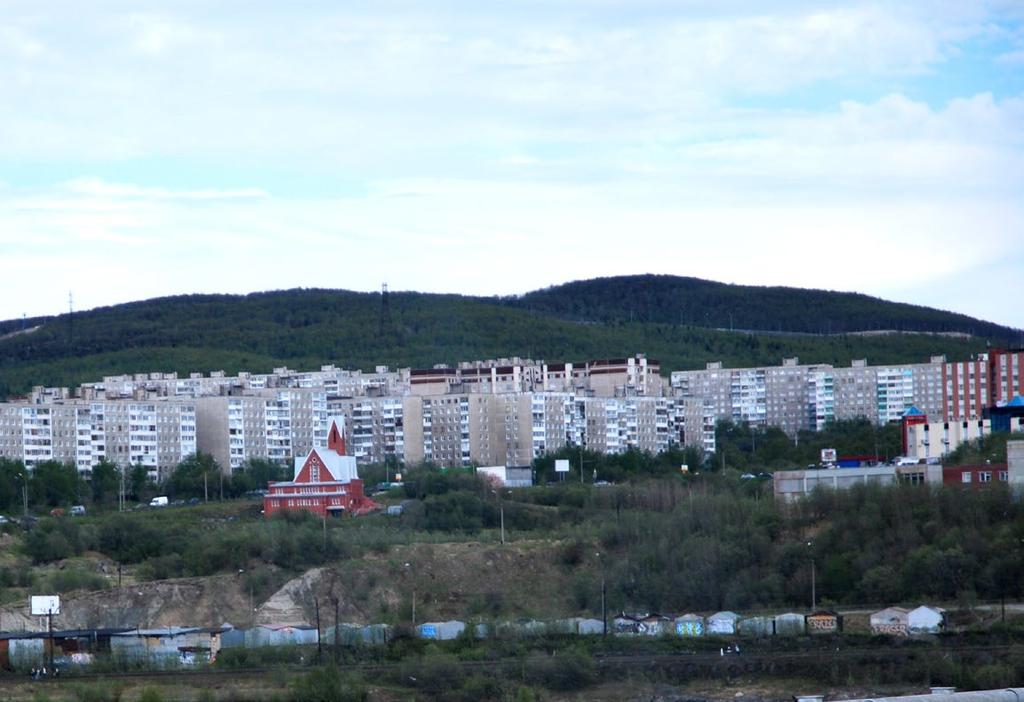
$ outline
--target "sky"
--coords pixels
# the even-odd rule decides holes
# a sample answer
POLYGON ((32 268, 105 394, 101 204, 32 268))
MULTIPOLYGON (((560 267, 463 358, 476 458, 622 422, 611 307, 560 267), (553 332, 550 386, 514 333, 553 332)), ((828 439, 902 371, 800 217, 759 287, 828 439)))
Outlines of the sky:
POLYGON ((521 0, 514 2, 346 2, 5 0, 0 23, 0 319, 63 313, 71 292, 76 310, 165 295, 316 287, 505 295, 595 276, 652 273, 694 276, 733 283, 784 285, 851 291, 947 309, 1024 329, 1024 0, 833 2, 726 0, 521 0))

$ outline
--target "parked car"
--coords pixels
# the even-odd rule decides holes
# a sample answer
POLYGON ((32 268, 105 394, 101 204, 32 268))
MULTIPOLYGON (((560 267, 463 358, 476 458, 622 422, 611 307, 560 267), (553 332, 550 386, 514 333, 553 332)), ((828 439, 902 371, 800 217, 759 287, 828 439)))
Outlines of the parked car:
POLYGON ((73 505, 70 510, 70 514, 73 516, 83 516, 86 514, 86 510, 85 506, 81 505, 73 505))
POLYGON ((10 520, 5 516, 1 515, 0 515, 0 525, 8 524, 10 520))
POLYGON ((51 517, 60 517, 65 515, 66 511, 62 508, 58 507, 53 509, 49 513, 51 517))
POLYGON ((167 507, 169 502, 167 496, 158 496, 152 498, 149 504, 150 507, 167 507))

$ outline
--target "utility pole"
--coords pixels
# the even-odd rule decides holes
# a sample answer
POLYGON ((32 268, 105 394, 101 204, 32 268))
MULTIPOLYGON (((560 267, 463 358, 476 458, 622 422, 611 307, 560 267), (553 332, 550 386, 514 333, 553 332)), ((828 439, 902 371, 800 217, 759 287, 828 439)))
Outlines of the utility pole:
POLYGON ((315 603, 315 612, 317 631, 317 639, 318 663, 322 661, 322 642, 320 633, 321 629, 319 601, 317 596, 314 601, 315 603))
POLYGON ((339 642, 340 621, 339 610, 340 597, 333 596, 334 610, 334 661, 336 666, 339 661, 339 655, 340 651, 339 642))
MULTIPOLYGON (((816 608, 816 581, 815 562, 812 550, 810 555, 811 577, 811 582, 812 614, 816 608)), ((813 546, 813 542, 809 541, 808 540, 807 545, 810 550, 813 546)))

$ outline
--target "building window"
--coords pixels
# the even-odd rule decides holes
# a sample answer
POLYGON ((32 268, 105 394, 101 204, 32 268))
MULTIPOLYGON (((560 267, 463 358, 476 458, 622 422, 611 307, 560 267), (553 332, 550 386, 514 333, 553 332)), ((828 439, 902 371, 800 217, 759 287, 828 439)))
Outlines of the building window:
POLYGON ((969 471, 966 471, 962 472, 962 482, 965 483, 970 483, 972 480, 972 475, 969 471))
POLYGON ((984 483, 991 482, 992 477, 992 473, 989 471, 983 471, 979 473, 979 482, 984 483))

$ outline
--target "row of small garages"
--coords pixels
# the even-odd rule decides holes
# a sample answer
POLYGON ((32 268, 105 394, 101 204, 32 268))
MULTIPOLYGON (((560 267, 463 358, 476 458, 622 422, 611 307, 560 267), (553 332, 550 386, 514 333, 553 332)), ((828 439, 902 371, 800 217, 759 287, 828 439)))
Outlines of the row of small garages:
MULTIPOLYGON (((51 636, 45 632, 0 633, 0 669, 19 670, 40 667, 49 656, 51 641, 56 665, 90 665, 98 654, 168 666, 212 663, 221 649, 237 647, 254 648, 266 646, 312 645, 321 640, 315 627, 307 625, 279 626, 256 626, 248 629, 192 627, 168 627, 144 629, 99 629, 56 631, 51 636)), ((827 609, 807 615, 796 613, 744 617, 727 610, 706 617, 693 613, 672 617, 655 613, 635 614, 620 613, 608 622, 607 633, 620 636, 741 636, 750 638, 840 633, 843 629, 843 616, 827 609)), ((451 640, 464 634, 468 626, 476 638, 551 634, 596 635, 606 633, 603 620, 576 617, 551 621, 523 620, 493 624, 469 624, 457 620, 423 623, 416 627, 416 635, 424 639, 451 640)), ((870 614, 870 627, 873 634, 904 636, 935 634, 943 631, 946 621, 943 609, 924 605, 911 609, 891 607, 870 614)), ((346 645, 382 645, 391 639, 391 627, 381 624, 365 626, 344 624, 326 630, 322 643, 346 645)))
POLYGON ((657 614, 634 615, 620 614, 613 621, 614 633, 620 635, 640 635, 655 636, 674 635, 682 637, 699 637, 707 635, 732 636, 736 635, 753 638, 769 636, 795 636, 807 634, 830 634, 842 631, 844 617, 833 611, 820 611, 807 615, 792 612, 775 615, 743 617, 733 611, 721 611, 706 617, 692 612, 673 618, 657 614))
MULTIPOLYGON (((721 611, 706 617, 694 612, 675 617, 654 613, 634 614, 621 613, 608 622, 607 634, 621 636, 668 636, 691 637, 714 636, 740 636, 750 638, 773 636, 794 636, 839 633, 843 631, 843 616, 833 611, 823 610, 808 614, 792 612, 765 616, 743 616, 731 611, 721 611)), ((458 620, 424 623, 415 628, 418 637, 429 639, 450 640, 463 635, 469 627, 476 638, 506 635, 566 634, 573 635, 595 635, 605 633, 605 624, 599 619, 569 618, 547 622, 531 620, 491 624, 467 624, 458 620)), ((871 633, 900 636, 937 634, 945 628, 945 613, 939 608, 923 605, 914 609, 890 607, 870 615, 871 633)), ((380 635, 386 640, 389 632, 383 630, 380 635)))
MULTIPOLYGON (((769 616, 753 616, 743 617, 732 611, 722 611, 706 617, 692 613, 673 618, 657 614, 632 615, 622 614, 614 618, 613 629, 615 634, 660 636, 673 634, 684 637, 697 637, 707 635, 737 635, 746 637, 789 636, 840 633, 843 629, 843 616, 833 611, 822 610, 806 615, 792 612, 769 616)), ((945 612, 940 608, 923 605, 913 609, 889 607, 869 615, 871 633, 897 636, 925 635, 941 633, 946 623, 945 612)))
POLYGON ((213 662, 222 648, 315 644, 318 638, 316 628, 309 626, 259 626, 244 630, 226 626, 213 628, 205 627, 112 628, 55 631, 51 634, 44 632, 0 632, 0 670, 25 670, 43 666, 51 656, 57 667, 87 666, 93 663, 96 657, 109 657, 146 662, 157 667, 186 666, 213 662))

